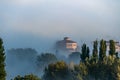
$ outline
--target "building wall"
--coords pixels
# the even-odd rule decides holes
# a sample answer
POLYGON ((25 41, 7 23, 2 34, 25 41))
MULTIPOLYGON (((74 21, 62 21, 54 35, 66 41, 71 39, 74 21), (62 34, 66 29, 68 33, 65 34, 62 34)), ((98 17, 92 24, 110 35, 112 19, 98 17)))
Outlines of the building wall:
POLYGON ((68 37, 65 37, 64 39, 56 42, 56 50, 61 51, 70 52, 68 53, 75 52, 79 49, 78 48, 77 42, 73 41, 68 37))
POLYGON ((77 43, 66 43, 66 48, 69 49, 73 49, 73 50, 77 49, 77 43))

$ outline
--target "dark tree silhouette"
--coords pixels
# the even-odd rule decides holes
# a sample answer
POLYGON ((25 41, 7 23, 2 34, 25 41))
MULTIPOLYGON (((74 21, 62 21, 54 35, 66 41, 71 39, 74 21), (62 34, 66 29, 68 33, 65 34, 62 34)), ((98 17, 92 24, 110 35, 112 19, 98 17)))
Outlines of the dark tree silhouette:
POLYGON ((16 76, 13 80, 42 80, 35 75, 31 74, 30 74, 29 75, 21 76, 20 75, 16 76))
POLYGON ((88 58, 89 58, 89 54, 90 52, 89 47, 87 47, 85 43, 82 45, 82 48, 81 53, 82 51, 80 58, 81 56, 81 59, 84 63, 87 57, 88 58))
POLYGON ((109 45, 110 50, 109 51, 109 55, 113 56, 113 54, 114 56, 116 52, 115 49, 115 44, 114 40, 110 40, 109 43, 110 41, 110 47, 109 45))
POLYGON ((3 43, 2 39, 0 37, 0 80, 5 80, 6 78, 5 63, 5 54, 4 50, 3 43))
POLYGON ((96 41, 98 40, 94 41, 93 48, 93 52, 92 57, 93 55, 93 60, 96 62, 98 59, 98 41, 96 41))
POLYGON ((106 56, 106 41, 102 39, 100 42, 99 55, 99 60, 102 61, 103 61, 103 60, 106 56))

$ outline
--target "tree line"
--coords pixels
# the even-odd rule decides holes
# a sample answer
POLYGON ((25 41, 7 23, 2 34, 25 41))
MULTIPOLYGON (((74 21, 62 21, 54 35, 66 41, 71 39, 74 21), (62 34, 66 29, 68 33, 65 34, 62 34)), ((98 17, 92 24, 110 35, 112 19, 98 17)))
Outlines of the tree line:
POLYGON ((92 54, 90 57, 90 50, 88 46, 84 43, 81 48, 80 58, 81 58, 80 62, 79 64, 75 64, 73 63, 67 64, 63 61, 58 62, 53 64, 47 65, 49 66, 45 69, 44 74, 42 78, 44 80, 120 80, 120 60, 118 55, 118 51, 117 53, 115 47, 115 42, 114 40, 110 40, 109 43, 109 55, 105 54, 107 53, 107 48, 106 41, 102 39, 99 44, 97 40, 95 42, 94 40, 92 54))
MULTIPOLYGON (((48 53, 39 55, 36 58, 37 61, 36 64, 39 67, 43 66, 44 69, 43 74, 40 79, 38 76, 37 76, 33 74, 27 74, 24 76, 20 76, 19 74, 13 79, 10 80, 120 80, 120 60, 115 48, 115 44, 114 40, 110 40, 109 43, 110 43, 109 48, 109 55, 105 54, 107 53, 107 48, 106 41, 102 39, 99 44, 97 40, 93 42, 93 46, 92 55, 90 55, 90 50, 88 46, 84 43, 81 48, 81 51, 79 52, 75 52, 69 55, 69 59, 75 60, 75 58, 79 58, 80 59, 79 64, 75 64, 74 62, 68 62, 70 63, 63 61, 65 60, 60 60, 53 54, 48 53)), ((0 39, 0 80, 4 80, 6 79, 5 62, 5 53, 3 45, 3 42, 1 38, 0 39)), ((30 49, 31 51, 27 53, 30 53, 32 50, 30 49)), ((21 58, 20 54, 19 57, 21 58)), ((19 53, 21 51, 20 49, 19 53)), ((37 52, 33 50, 35 52, 35 53, 37 52)))

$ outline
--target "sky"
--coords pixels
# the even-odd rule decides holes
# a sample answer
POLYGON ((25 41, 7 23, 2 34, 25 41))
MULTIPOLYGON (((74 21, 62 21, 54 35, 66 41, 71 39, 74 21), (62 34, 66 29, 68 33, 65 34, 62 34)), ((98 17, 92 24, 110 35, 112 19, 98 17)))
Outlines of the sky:
POLYGON ((4 45, 6 49, 15 48, 25 48, 29 47, 37 49, 39 51, 49 51, 54 43, 56 41, 62 39, 66 36, 70 37, 74 40, 78 42, 79 44, 83 42, 90 42, 93 40, 97 39, 101 39, 103 38, 108 40, 109 39, 114 39, 120 41, 120 36, 119 38, 120 30, 120 0, 0 0, 0 37, 2 37, 4 41, 4 45))

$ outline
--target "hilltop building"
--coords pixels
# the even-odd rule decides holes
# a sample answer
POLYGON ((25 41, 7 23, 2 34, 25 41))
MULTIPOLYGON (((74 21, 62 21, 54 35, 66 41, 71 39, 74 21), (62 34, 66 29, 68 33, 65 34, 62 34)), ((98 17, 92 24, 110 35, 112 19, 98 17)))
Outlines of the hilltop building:
POLYGON ((78 46, 77 42, 76 42, 72 40, 68 37, 64 37, 64 39, 56 42, 56 49, 59 53, 59 51, 66 52, 72 53, 70 52, 76 52, 78 50, 78 46))

